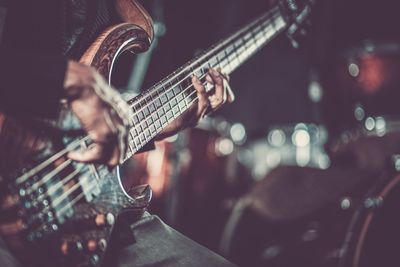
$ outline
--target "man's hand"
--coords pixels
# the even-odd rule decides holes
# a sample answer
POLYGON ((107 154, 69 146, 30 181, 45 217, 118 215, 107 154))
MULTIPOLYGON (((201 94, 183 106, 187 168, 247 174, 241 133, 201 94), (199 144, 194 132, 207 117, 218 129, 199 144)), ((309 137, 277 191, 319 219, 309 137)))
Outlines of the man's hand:
POLYGON ((217 110, 227 102, 230 103, 234 101, 235 97, 229 86, 228 81, 229 79, 219 71, 214 69, 210 69, 206 77, 207 82, 215 87, 214 89, 207 93, 204 86, 196 76, 192 76, 192 83, 197 92, 197 98, 198 96, 197 104, 192 106, 184 113, 164 129, 156 138, 158 141, 174 134, 185 128, 195 126, 204 116, 217 110))
POLYGON ((71 109, 79 120, 82 126, 94 143, 85 150, 69 152, 68 156, 73 160, 88 163, 99 163, 114 167, 121 162, 126 150, 128 133, 130 125, 131 111, 127 104, 116 90, 110 87, 101 75, 92 68, 74 61, 70 61, 68 67, 64 83, 67 99, 71 109))

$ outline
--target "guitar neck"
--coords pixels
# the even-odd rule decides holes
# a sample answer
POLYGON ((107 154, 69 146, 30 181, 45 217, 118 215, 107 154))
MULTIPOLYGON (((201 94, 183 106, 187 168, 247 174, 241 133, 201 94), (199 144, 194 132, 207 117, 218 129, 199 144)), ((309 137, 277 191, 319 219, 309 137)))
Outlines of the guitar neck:
POLYGON ((133 111, 132 121, 134 126, 130 129, 129 144, 129 149, 126 156, 127 159, 142 148, 146 144, 150 141, 170 123, 189 108, 197 99, 197 95, 195 90, 191 84, 191 76, 196 75, 207 88, 205 76, 209 68, 220 68, 222 73, 230 74, 271 40, 287 27, 287 22, 278 5, 253 21, 226 39, 218 43, 181 67, 158 83, 138 96, 128 101, 133 111))

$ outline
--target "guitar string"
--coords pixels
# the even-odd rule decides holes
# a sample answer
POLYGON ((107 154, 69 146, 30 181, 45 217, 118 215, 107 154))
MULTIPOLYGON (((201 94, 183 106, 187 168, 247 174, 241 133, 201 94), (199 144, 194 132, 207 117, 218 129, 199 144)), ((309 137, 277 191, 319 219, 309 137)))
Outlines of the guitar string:
MULTIPOLYGON (((44 191, 43 194, 44 195, 51 196, 47 193, 50 191, 55 191, 62 186, 60 185, 63 184, 65 184, 61 181, 64 181, 67 178, 63 177, 65 178, 60 178, 60 181, 53 185, 50 185, 45 193, 44 191), (54 187, 57 187, 57 189, 54 189, 54 187), (61 184, 59 183, 61 182, 61 184)), ((194 91, 184 98, 185 101, 191 98, 196 92, 197 91, 194 91)), ((47 179, 46 183, 47 182, 56 177, 56 175, 60 173, 61 172, 55 172, 51 178, 47 179)), ((34 185, 27 189, 34 190, 32 189, 33 187, 37 188, 37 185, 34 184, 34 185)), ((194 102, 192 101, 187 104, 189 106, 194 102)), ((69 166, 71 165, 71 161, 69 161, 67 165, 69 166)), ((64 193, 59 196, 58 197, 58 198, 64 195, 64 193)), ((193 86, 191 86, 185 89, 186 90, 193 86)), ((54 203, 57 200, 53 200, 54 203)), ((165 123, 168 124, 169 122, 165 123)), ((197 98, 193 99, 196 100, 196 99, 197 98)), ((40 181, 41 180, 37 181, 40 182, 40 181)))
MULTIPOLYGON (((54 196, 53 194, 57 192, 57 190, 62 189, 62 187, 74 178, 78 174, 82 172, 84 168, 88 167, 88 165, 85 165, 83 164, 77 168, 72 172, 69 174, 64 178, 56 183, 52 185, 52 187, 48 189, 45 193, 43 193, 36 198, 35 201, 36 202, 42 201, 45 200, 46 197, 50 197, 52 200, 54 196)), ((46 207, 40 212, 45 212, 47 207, 46 207)))
POLYGON ((75 149, 79 146, 81 145, 81 143, 89 140, 89 136, 86 136, 81 139, 70 143, 62 150, 56 153, 49 158, 30 170, 26 172, 22 175, 16 179, 16 185, 18 185, 24 182, 29 178, 35 175, 40 171, 45 168, 50 164, 56 161, 66 154, 66 153, 75 149))
MULTIPOLYGON (((177 97, 178 99, 178 95, 182 95, 186 91, 192 87, 192 85, 191 85, 186 88, 180 93, 173 97, 174 101, 177 97)), ((144 122, 147 122, 149 118, 150 119, 160 108, 163 108, 163 105, 155 110, 156 112, 154 112, 148 116, 147 117, 144 122)), ((193 72, 195 72, 199 69, 205 64, 207 64, 207 62, 204 63, 193 72)), ((224 66, 221 68, 223 68, 231 64, 228 59, 228 63, 224 66)), ((223 61, 219 62, 219 64, 220 64, 227 60, 225 58, 223 61)), ((38 181, 42 184, 47 181, 38 181)), ((135 129, 131 129, 130 132, 134 130, 136 131, 137 130, 135 126, 135 129)), ((201 79, 203 78, 207 75, 204 75, 199 78, 201 79)), ((36 183, 32 188, 36 188, 37 187, 36 183)), ((61 170, 60 171, 55 173, 54 176, 56 176, 61 170)), ((193 92, 187 97, 189 97, 195 92, 193 92)), ((48 176, 44 176, 47 178, 51 178, 48 176)), ((173 114, 174 118, 176 114, 173 114)), ((142 122, 139 126, 140 128, 141 126, 142 122)), ((172 101, 172 99, 168 100, 171 101, 172 101)), ((230 56, 230 55, 226 57, 226 58, 230 56)), ((131 140, 134 141, 135 143, 135 140, 131 140)), ((185 99, 184 99, 185 101, 187 100, 185 99)), ((181 112, 180 109, 179 112, 181 112)), ((152 138, 148 139, 151 140, 151 139, 152 138)), ((179 113, 178 115, 180 115, 179 113)), ((130 143, 129 145, 131 145, 130 143)), ((50 179, 46 179, 48 180, 50 179)))
MULTIPOLYGON (((47 211, 50 207, 54 210, 57 216, 62 216, 68 211, 67 207, 71 208, 77 204, 79 200, 80 200, 85 196, 85 192, 83 191, 65 205, 61 209, 57 210, 57 208, 63 201, 82 188, 82 184, 86 183, 90 176, 84 176, 83 178, 79 179, 80 180, 66 191, 51 201, 50 205, 35 215, 37 216, 30 216, 34 219, 38 217, 40 213, 47 211)), ((189 102, 188 106, 191 106, 198 99, 197 94, 194 99, 190 102, 189 102)), ((93 183, 91 186, 84 191, 90 191, 95 188, 96 184, 93 183)), ((196 93, 196 91, 191 92, 184 100, 188 99, 196 93)), ((56 185, 50 187, 48 191, 52 190, 57 191, 52 188, 56 185)), ((65 178, 60 180, 58 185, 61 181, 62 185, 65 178)), ((42 227, 45 224, 43 223, 36 228, 42 227)))
MULTIPOLYGON (((234 41, 241 36, 236 36, 225 44, 221 44, 221 47, 214 48, 207 52, 194 62, 190 64, 181 71, 177 73, 175 73, 170 77, 165 78, 161 83, 166 83, 172 80, 181 74, 181 73, 186 71, 194 65, 202 63, 202 64, 192 71, 178 82, 170 86, 170 88, 160 93, 158 96, 159 97, 174 89, 178 85, 182 83, 196 72, 201 69, 202 69, 204 65, 208 64, 207 57, 209 57, 211 53, 217 55, 222 52, 226 49, 225 45, 230 46, 238 40, 234 41), (201 63, 203 59, 205 62, 201 63), (219 50, 219 53, 215 52, 219 50)), ((258 41, 262 38, 254 38, 261 34, 266 34, 265 32, 266 28, 264 23, 273 28, 274 23, 271 21, 265 21, 261 24, 255 26, 259 27, 258 31, 252 39, 254 43, 258 41)), ((147 91, 136 100, 136 103, 131 103, 131 108, 138 104, 142 99, 147 97, 152 94, 156 94, 159 92, 156 90, 151 90, 156 88, 156 86, 147 91)), ((141 112, 151 104, 152 104, 158 99, 153 99, 148 103, 147 103, 138 110, 135 110, 136 114, 141 112)), ((232 55, 238 53, 234 50, 231 54, 225 55, 221 61, 216 63, 219 64, 226 60, 229 62, 228 58, 232 55)), ((275 13, 268 17, 269 20, 274 20, 278 18, 279 14, 275 13)), ((242 41, 243 44, 246 44, 246 41, 242 41)), ((268 13, 263 16, 271 15, 268 13)), ((258 20, 265 19, 266 18, 261 18, 258 20)), ((249 29, 253 28, 253 24, 249 29)), ((231 65, 228 63, 226 66, 231 65)), ((220 67, 218 66, 212 66, 215 67, 220 67)), ((249 52, 245 50, 247 53, 249 52)), ((277 31, 273 32, 276 33, 277 31)))
MULTIPOLYGON (((61 201, 67 197, 80 188, 78 186, 77 188, 68 193, 68 190, 66 193, 68 194, 63 194, 55 200, 54 200, 53 206, 57 206, 61 203, 61 201), (60 203, 57 203, 57 201, 60 202, 60 203), (54 205, 54 203, 55 203, 57 204, 54 205), (61 200, 60 199, 61 197, 61 200)), ((80 198, 82 198, 84 194, 82 193, 76 197, 73 201, 69 202, 69 206, 72 202, 72 206, 78 201, 79 201, 80 198)), ((197 96, 189 103, 188 107, 198 99, 197 96)), ((191 94, 184 99, 186 103, 186 99, 190 98, 196 91, 193 91, 191 94)), ((184 93, 186 90, 192 87, 192 85, 190 85, 181 92, 180 94, 184 93)), ((195 72, 199 69, 205 64, 207 64, 207 62, 204 63, 193 72, 195 72)), ((223 67, 225 67, 231 64, 228 59, 228 64, 223 67)), ((152 115, 152 114, 146 118, 146 123, 148 118, 153 116, 152 115)), ((217 63, 221 64, 225 61, 225 59, 222 61, 217 63)), ((206 76, 207 75, 203 75, 200 79, 206 76)), ((257 37, 259 34, 260 33, 257 33, 257 37)), ((271 37, 270 35, 267 39, 271 37)), ((82 179, 79 181, 82 182, 82 179)), ((51 191, 51 189, 47 190, 50 191, 51 191)), ((172 99, 168 100, 171 101, 172 99)), ((231 52, 230 56, 232 54, 231 52)), ((155 110, 158 111, 158 110, 159 109, 155 110)), ((181 112, 180 109, 179 112, 181 112)), ((61 180, 60 182, 62 183, 61 180)), ((175 96, 174 98, 176 98, 175 96)))
MULTIPOLYGON (((93 183, 88 186, 80 193, 70 201, 65 204, 59 209, 57 211, 57 207, 63 204, 63 201, 79 190, 84 185, 89 181, 90 176, 85 176, 80 179, 77 183, 62 194, 58 196, 55 200, 52 201, 50 205, 46 207, 38 213, 30 217, 34 219, 40 216, 41 213, 48 211, 51 207, 55 212, 59 216, 63 216, 66 211, 67 213, 69 207, 71 208, 76 205, 78 201, 82 199, 85 195, 85 191, 90 191, 95 188, 97 184, 93 183)), ((192 105, 198 99, 197 95, 188 105, 192 105)), ((44 223, 36 227, 38 228, 42 227, 45 223, 44 223)), ((191 95, 193 95, 194 91, 191 95)), ((186 98, 189 99, 189 97, 186 98)))
MULTIPOLYGON (((66 153, 72 150, 78 146, 80 142, 86 141, 81 139, 82 140, 77 140, 75 144, 71 143, 68 147, 56 154, 52 156, 49 160, 49 165, 50 164, 58 159, 66 153)), ((146 120, 141 122, 141 123, 129 130, 129 132, 138 130, 137 128, 139 127, 143 129, 142 124, 147 122, 149 118, 150 118, 161 109, 165 107, 162 105, 153 112, 147 116, 146 120)), ((229 62, 225 65, 221 67, 224 68, 232 63, 228 59, 232 54, 236 53, 236 50, 231 53, 226 55, 224 59, 217 63, 220 64, 227 61, 229 62)), ((37 173, 32 173, 31 171, 24 174, 25 177, 21 177, 16 180, 18 180, 18 184, 23 182, 27 179, 23 179, 33 175, 37 173)), ((141 110, 136 112, 134 115, 136 115, 140 112, 145 108, 147 108, 156 101, 156 99, 143 106, 141 110)), ((169 100, 169 101, 176 100, 177 96, 181 95, 188 89, 192 87, 188 85, 188 87, 169 100)), ((171 90, 173 90, 175 86, 184 82, 191 74, 187 75, 182 81, 178 83, 171 88, 163 92, 166 93, 171 90)), ((201 69, 205 65, 209 62, 205 62, 192 72, 196 72, 201 69)), ((45 167, 43 163, 36 167, 38 172, 45 167)), ((256 35, 256 37, 264 32, 259 31, 256 35)), ((255 42, 259 41, 260 37, 253 40, 255 42)), ((198 78, 201 79, 207 75, 203 75, 198 78)), ((270 22, 267 23, 270 27, 270 22)), ((143 97, 148 97, 145 95, 143 95, 143 97)), ((87 137, 83 139, 88 139, 88 135, 87 137)), ((237 56, 236 60, 239 60, 237 56)), ((271 37, 270 35, 267 39, 271 37)), ((273 15, 276 17, 276 14, 273 15)), ((261 36, 264 37, 266 36, 261 36)))
MULTIPOLYGON (((32 185, 28 188, 25 190, 29 191, 32 191, 36 189, 40 186, 49 181, 53 177, 54 177, 67 167, 73 162, 69 159, 68 159, 55 169, 60 171, 51 172, 43 177, 42 179, 37 181, 32 185)), ((179 105, 179 103, 177 99, 182 96, 183 96, 183 100, 180 100, 181 103, 185 101, 185 108, 189 108, 188 107, 186 103, 186 100, 190 98, 197 91, 194 91, 185 96, 185 94, 188 90, 193 88, 193 84, 191 84, 185 88, 179 93, 170 99, 168 100, 171 102, 174 100, 176 100, 178 104, 172 107, 172 109, 177 106, 179 105)), ((164 106, 161 106, 154 110, 156 111, 150 113, 146 117, 142 122, 138 124, 138 127, 142 127, 144 123, 148 123, 149 120, 160 110, 164 108, 164 106)), ((133 131, 135 131, 139 130, 140 133, 140 129, 136 127, 134 127, 128 132, 133 133, 133 131)), ((207 73, 199 77, 200 80, 206 77, 207 73)), ((226 67, 226 66, 230 65, 229 60, 228 63, 224 65, 222 65, 222 68, 226 67)), ((226 60, 219 62, 222 63, 226 60)), ((165 114, 162 116, 166 116, 165 114)), ((176 114, 172 115, 176 116, 176 114)), ((178 111, 181 112, 181 110, 178 111)), ((146 141, 143 142, 146 143, 146 141)), ((178 116, 180 115, 179 113, 178 116)))
MULTIPOLYGON (((139 113, 144 111, 145 109, 149 110, 149 106, 153 105, 156 106, 154 101, 158 101, 161 96, 171 91, 173 91, 176 86, 179 85, 199 70, 203 70, 205 65, 209 64, 209 62, 204 62, 189 74, 183 78, 181 82, 171 85, 169 89, 166 90, 159 94, 157 99, 153 99, 148 102, 138 110, 134 112, 136 112, 135 117, 139 113)), ((231 53, 226 55, 217 65, 211 67, 217 67, 224 68, 228 66, 230 67, 236 59, 238 62, 242 61, 241 56, 237 56, 233 60, 229 61, 230 56, 237 53, 235 50, 231 53), (224 65, 220 65, 226 61, 229 62, 224 65)), ((136 101, 140 101, 146 98, 152 94, 156 94, 159 92, 149 92, 148 95, 144 95, 136 101)), ((137 130, 143 129, 141 122, 137 126, 141 128, 137 129, 136 125, 132 128, 135 132, 137 130)), ((265 38, 269 39, 272 35, 267 37, 265 35, 260 38, 254 38, 254 42, 258 42, 261 38, 265 38)), ((257 46, 251 53, 245 50, 248 56, 255 52, 261 46, 257 46)), ((157 107, 156 111, 148 112, 155 114, 158 110, 163 108, 164 104, 161 106, 157 107)), ((262 32, 256 33, 256 37, 261 34, 266 34, 262 32)), ((133 108, 137 103, 130 106, 133 108)), ((234 69, 236 67, 238 66, 234 66, 234 69)), ((231 68, 231 72, 232 70, 233 68, 231 68)), ((167 101, 171 102, 170 100, 167 101)))
MULTIPOLYGON (((61 199, 61 196, 57 198, 58 203, 56 204, 52 203, 52 204, 47 206, 40 212, 30 217, 34 219, 35 219, 39 217, 41 213, 48 212, 51 207, 54 211, 56 216, 59 217, 64 215, 64 213, 68 211, 67 209, 69 206, 72 207, 85 195, 84 191, 79 194, 79 195, 57 210, 57 206, 58 206, 63 203, 63 202, 66 198, 70 196, 71 195, 64 195, 61 199)), ((81 185, 85 183, 87 185, 90 176, 84 176, 83 178, 82 176, 80 180, 77 184, 73 185, 79 188, 77 185, 81 185)), ((96 185, 95 184, 91 184, 87 189, 87 191, 92 191, 96 185)), ((46 222, 43 222, 35 227, 39 229, 46 225, 46 222)), ((75 190, 74 190, 69 193, 72 194, 77 191, 75 190)))
MULTIPOLYGON (((66 205, 64 206, 58 211, 61 215, 65 212, 66 212, 66 208, 75 206, 80 199, 84 196, 84 192, 81 193, 66 205)), ((197 96, 189 103, 188 107, 190 107, 196 100, 197 102, 198 97, 197 96)), ((72 193, 77 190, 74 190, 65 196, 63 197, 65 198, 72 194, 72 193)), ((187 98, 191 98, 189 97, 194 94, 196 91, 192 92, 187 98)), ((89 179, 85 177, 82 179, 80 179, 80 183, 84 179, 88 180, 89 179)), ((183 91, 185 91, 189 88, 193 87, 191 86, 190 86, 183 91)), ((60 200, 60 203, 56 204, 56 206, 62 203, 60 200)), ((91 188, 88 190, 90 191, 93 189, 91 188)), ((150 117, 152 116, 150 113, 150 117)), ((204 74, 203 78, 205 76, 204 74)), ((93 184, 92 187, 94 186, 93 184)), ((186 99, 185 100, 186 102, 186 99)), ((180 113, 180 110, 179 111, 180 113)), ((147 122, 147 119, 146 120, 147 122)))
MULTIPOLYGON (((61 216, 68 210, 65 210, 69 207, 71 208, 80 200, 85 196, 84 192, 81 192, 81 193, 69 202, 62 207, 61 208, 57 213, 61 216)), ((189 103, 189 105, 192 105, 198 99, 197 96, 196 96, 194 100, 189 103)), ((65 198, 69 197, 73 192, 72 192, 68 195, 63 197, 65 198)), ((92 189, 94 186, 95 185, 91 185, 91 187, 88 191, 92 190, 92 189)), ((78 188, 74 191, 78 190, 79 186, 78 188)), ((59 206, 62 202, 58 204, 59 206)), ((86 176, 85 179, 88 179, 86 176)))
MULTIPOLYGON (((40 181, 38 182, 41 184, 36 184, 30 189, 35 188, 36 188, 42 184, 46 182, 52 177, 48 175, 47 175, 40 181)), ((56 170, 53 177, 55 176, 65 168, 60 168, 62 169, 58 171, 56 170)), ((189 87, 184 90, 183 90, 181 94, 182 94, 188 89, 192 87, 190 85, 189 87)), ((150 116, 146 118, 146 123, 148 119, 154 115, 152 114, 150 114, 150 116)), ((49 192, 53 188, 54 190, 54 186, 48 190, 49 192)), ((187 97, 189 98, 194 92, 193 92, 187 97)), ((177 114, 173 114, 173 117, 177 116, 175 115, 177 114)), ((177 96, 173 98, 177 98, 179 96, 177 96)), ((158 109, 155 111, 158 112, 158 109)), ((49 193, 45 194, 48 195, 49 195, 49 193)), ((230 64, 229 62, 228 60, 228 64, 230 64)), ((186 99, 184 99, 185 101, 186 103, 186 99)), ((179 112, 181 112, 180 110, 179 108, 179 112)), ((69 165, 68 163, 65 164, 69 165)), ((135 142, 135 140, 132 141, 135 142)), ((56 202, 56 200, 53 201, 56 202)), ((205 76, 204 74, 203 77, 205 76)), ((172 100, 171 98, 170 101, 172 100)), ((220 63, 222 63, 221 61, 220 63)), ((180 115, 179 113, 178 115, 180 115)), ((131 145, 130 143, 129 145, 131 145)), ((65 179, 64 177, 63 179, 65 179)))
MULTIPOLYGON (((279 13, 273 13, 277 11, 273 9, 272 10, 268 12, 259 18, 255 20, 247 26, 242 29, 235 34, 228 38, 226 40, 215 47, 211 49, 203 55, 198 59, 189 65, 186 69, 192 65, 196 63, 201 59, 211 55, 208 55, 216 51, 213 50, 219 50, 219 49, 223 50, 223 47, 229 43, 234 41, 231 40, 238 38, 244 32, 250 32, 250 29, 254 26, 261 20, 266 19, 266 17, 270 20, 270 19, 279 15, 279 13), (273 16, 270 15, 272 14, 273 16)), ((23 175, 19 178, 17 178, 18 182, 17 184, 21 183, 19 181, 24 182, 28 178, 33 175, 35 175, 30 172, 27 172, 27 173, 23 175)), ((69 145, 73 146, 71 145, 79 146, 82 140, 77 140, 74 145, 74 142, 69 145)), ((65 150, 60 151, 61 156, 63 155, 70 150, 65 149, 65 150)), ((39 170, 40 172, 42 166, 38 165, 38 166, 33 169, 39 168, 38 172, 39 170)), ((264 21, 262 24, 266 24, 266 23, 270 24, 270 21, 264 21)), ((164 80, 168 80, 166 81, 173 79, 168 77, 164 80)), ((59 158, 56 153, 54 156, 57 156, 57 160, 59 158)), ((179 74, 179 73, 172 75, 175 76, 179 74)), ((259 33, 261 32, 257 32, 257 36, 259 33)), ((274 8, 278 10, 280 9, 276 8, 274 8)), ((152 90, 148 90, 148 92, 150 91, 152 90)), ((139 98, 138 101, 140 100, 139 98)))

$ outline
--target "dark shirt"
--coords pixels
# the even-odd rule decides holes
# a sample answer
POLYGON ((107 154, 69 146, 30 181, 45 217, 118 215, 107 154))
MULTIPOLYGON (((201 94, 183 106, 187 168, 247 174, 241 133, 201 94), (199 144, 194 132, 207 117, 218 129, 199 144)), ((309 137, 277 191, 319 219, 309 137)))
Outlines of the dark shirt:
POLYGON ((19 117, 57 118, 60 99, 63 97, 63 84, 68 59, 78 59, 99 34, 117 17, 112 8, 113 1, 101 0, 49 0, 31 1, 11 0, 8 5, 0 54, 0 111, 8 115, 19 117))

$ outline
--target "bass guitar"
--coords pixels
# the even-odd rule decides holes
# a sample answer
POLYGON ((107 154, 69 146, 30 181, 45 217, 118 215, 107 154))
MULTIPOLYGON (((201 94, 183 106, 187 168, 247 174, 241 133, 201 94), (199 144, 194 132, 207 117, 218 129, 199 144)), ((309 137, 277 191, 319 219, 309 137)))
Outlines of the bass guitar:
MULTIPOLYGON (((2 115, 0 115, 0 234, 10 249, 19 260, 28 266, 100 266, 104 261, 112 232, 116 226, 117 218, 127 209, 142 209, 148 205, 151 197, 151 190, 147 185, 124 189, 124 179, 118 175, 118 167, 111 171, 104 166, 74 162, 66 157, 69 151, 87 147, 92 142, 88 136, 70 136, 45 125, 40 127, 38 123, 17 121, 2 115)), ((308 0, 282 0, 268 11, 235 33, 205 51, 150 88, 127 102, 133 112, 129 140, 129 148, 124 158, 128 159, 150 141, 170 123, 197 101, 197 94, 191 83, 191 76, 196 75, 207 88, 205 76, 209 68, 220 68, 223 73, 230 74, 265 45, 280 33, 287 32, 292 36, 303 22, 311 11, 312 3, 308 0)), ((114 64, 120 55, 127 50, 137 53, 145 51, 150 46, 152 35, 150 21, 144 15, 142 8, 134 1, 118 1, 120 10, 133 10, 122 18, 129 22, 110 27, 98 38, 81 58, 81 62, 94 67, 110 81, 114 64)), ((63 129, 68 125, 78 125, 77 120, 67 108, 63 107, 57 129, 63 129)))

